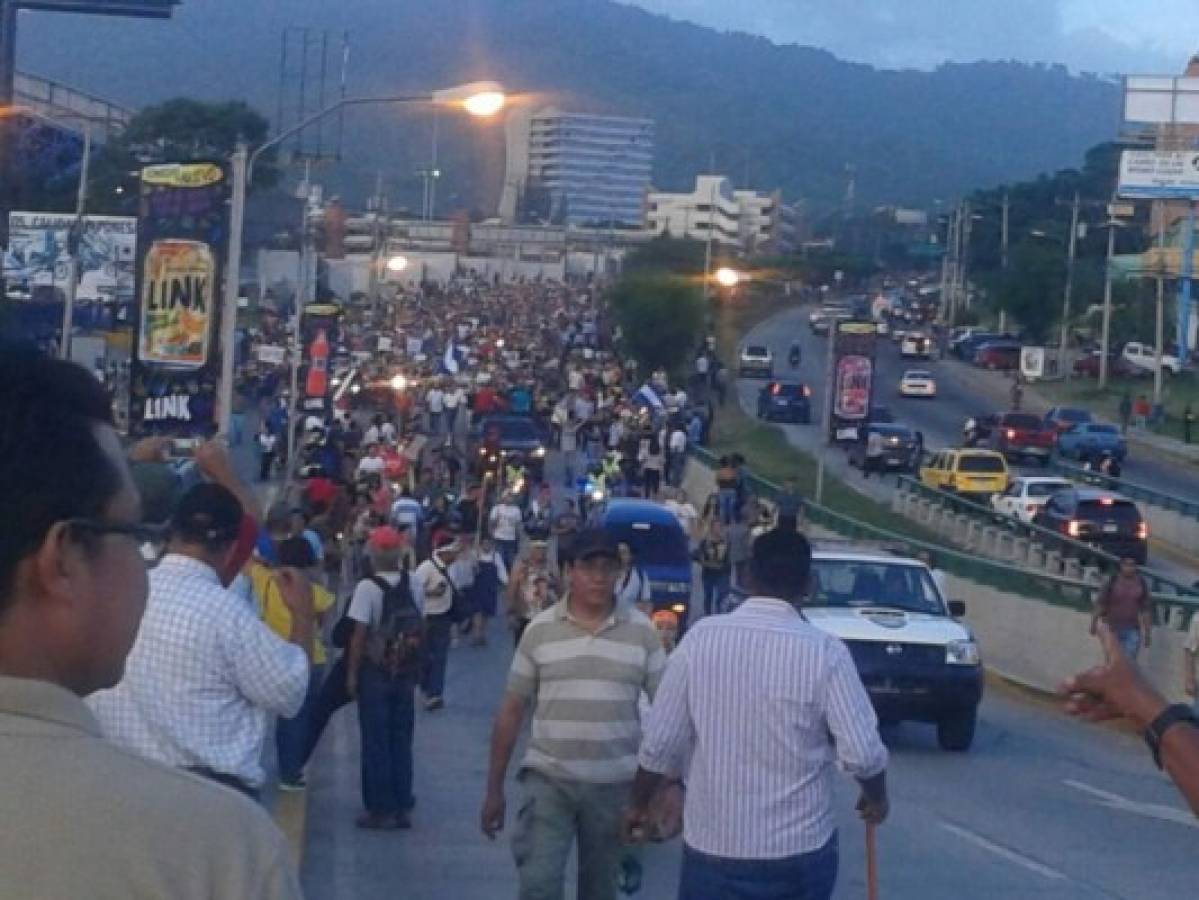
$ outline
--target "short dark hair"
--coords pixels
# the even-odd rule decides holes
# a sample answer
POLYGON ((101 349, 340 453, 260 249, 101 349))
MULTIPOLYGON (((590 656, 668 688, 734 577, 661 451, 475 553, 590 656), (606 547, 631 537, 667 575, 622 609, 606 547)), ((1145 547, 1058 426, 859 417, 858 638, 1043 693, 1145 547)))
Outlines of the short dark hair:
POLYGON ((239 499, 226 487, 213 483, 202 483, 194 486, 182 497, 171 518, 170 529, 172 538, 204 547, 208 551, 218 552, 236 543, 240 534, 243 515, 243 509, 239 499))
POLYGON ((757 589, 786 600, 794 600, 802 597, 806 589, 811 569, 811 547, 805 536, 797 531, 776 527, 760 535, 753 543, 751 553, 751 572, 757 589))
POLYGON ((17 565, 40 546, 54 523, 72 518, 99 518, 120 490, 123 476, 101 447, 93 428, 98 425, 112 425, 111 403, 101 384, 89 371, 74 363, 48 358, 26 346, 2 344, 0 348, 0 492, 11 512, 0 517, 0 609, 10 594, 17 565))

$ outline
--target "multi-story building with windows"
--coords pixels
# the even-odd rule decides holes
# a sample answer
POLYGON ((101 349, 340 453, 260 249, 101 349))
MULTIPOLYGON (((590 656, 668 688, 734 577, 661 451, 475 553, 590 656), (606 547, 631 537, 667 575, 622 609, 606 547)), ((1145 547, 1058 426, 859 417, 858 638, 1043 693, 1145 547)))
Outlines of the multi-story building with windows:
POLYGON ((564 112, 553 107, 509 118, 507 172, 499 216, 507 221, 544 221, 575 226, 640 227, 644 221, 646 196, 651 182, 654 148, 654 121, 647 119, 564 112))
POLYGON ((702 175, 697 178, 695 189, 688 193, 651 192, 648 196, 647 223, 649 229, 657 233, 706 241, 710 236, 714 243, 739 254, 750 255, 769 252, 785 252, 793 241, 798 211, 784 207, 779 191, 768 193, 734 189, 729 179, 715 175, 702 175))

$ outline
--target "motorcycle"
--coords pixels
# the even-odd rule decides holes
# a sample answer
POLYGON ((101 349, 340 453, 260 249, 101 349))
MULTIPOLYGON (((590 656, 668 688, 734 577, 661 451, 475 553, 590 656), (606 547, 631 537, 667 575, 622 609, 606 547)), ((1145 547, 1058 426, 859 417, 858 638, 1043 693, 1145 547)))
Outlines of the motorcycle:
POLYGON ((802 353, 800 347, 794 344, 790 349, 788 358, 790 366, 794 369, 800 366, 802 353))

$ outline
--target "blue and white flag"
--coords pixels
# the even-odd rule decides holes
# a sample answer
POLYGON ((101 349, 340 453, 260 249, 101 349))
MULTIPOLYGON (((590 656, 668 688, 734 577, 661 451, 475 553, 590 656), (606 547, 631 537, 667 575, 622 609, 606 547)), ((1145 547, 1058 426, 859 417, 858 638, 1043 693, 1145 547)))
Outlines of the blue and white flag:
POLYGON ((454 344, 452 341, 447 343, 445 354, 443 360, 443 367, 446 373, 456 375, 459 371, 459 365, 454 344))
POLYGON ((641 388, 633 395, 632 400, 634 404, 644 408, 651 408, 657 410, 663 410, 663 403, 657 392, 647 384, 643 384, 641 388))

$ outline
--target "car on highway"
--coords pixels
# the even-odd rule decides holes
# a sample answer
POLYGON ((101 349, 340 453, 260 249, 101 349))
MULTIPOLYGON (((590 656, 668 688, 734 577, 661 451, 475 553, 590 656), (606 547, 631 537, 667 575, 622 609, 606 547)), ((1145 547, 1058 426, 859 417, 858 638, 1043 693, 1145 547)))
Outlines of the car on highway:
POLYGON ((590 513, 591 523, 607 532, 616 542, 629 544, 635 561, 649 579, 654 610, 670 609, 678 615, 682 628, 687 624, 692 592, 692 562, 688 540, 676 516, 663 504, 648 500, 630 499, 610 499, 595 506, 590 513))
POLYGON ((841 305, 826 305, 815 310, 809 314, 809 326, 812 334, 827 334, 834 321, 848 320, 853 318, 853 313, 848 307, 841 305))
POLYGON ((1007 490, 992 497, 991 506, 1000 515, 1017 519, 1025 523, 1031 523, 1044 504, 1058 491, 1073 489, 1074 483, 1064 478, 1049 476, 1016 476, 1012 481, 1007 490))
POLYGON ((1007 412, 1000 415, 991 430, 989 440, 991 448, 1009 460, 1016 461, 1031 458, 1046 466, 1049 462, 1059 435, 1056 429, 1034 414, 1018 412, 1007 412))
POLYGON ((880 550, 817 546, 813 551, 810 590, 804 601, 804 616, 814 626, 841 639, 846 645, 882 725, 911 721, 934 723, 940 748, 953 752, 966 752, 973 742, 985 678, 978 644, 969 626, 959 620, 965 615, 965 603, 943 597, 929 569, 920 561, 880 550))
POLYGON ((755 376, 759 377, 772 378, 774 373, 773 367, 774 359, 772 351, 766 345, 753 344, 742 347, 739 358, 739 373, 741 377, 755 376))
POLYGON ((902 358, 930 359, 933 345, 931 338, 919 331, 906 331, 899 343, 899 351, 902 358))
POLYGON ((967 362, 972 362, 976 351, 983 344, 1007 337, 998 333, 966 329, 951 341, 950 352, 955 356, 967 362))
POLYGON ((1019 369, 1022 345, 1018 342, 1005 340, 996 340, 980 344, 975 351, 972 360, 974 365, 981 368, 1000 371, 1009 371, 1019 369))
POLYGON ((1141 566, 1148 561, 1148 526, 1135 502, 1113 491, 1092 487, 1080 486, 1070 490, 1061 491, 1052 495, 1034 517, 1033 523, 1067 537, 1096 547, 1117 557, 1134 559, 1141 566))
POLYGON ((757 416, 765 421, 781 421, 799 424, 811 424, 811 390, 808 385, 800 383, 773 381, 762 387, 759 392, 757 404, 757 416))
POLYGON ((1080 461, 1097 460, 1108 454, 1120 462, 1127 456, 1127 441, 1118 427, 1112 424, 1093 422, 1082 422, 1059 434, 1057 442, 1058 453, 1063 457, 1080 461))
POLYGON ((858 439, 851 443, 847 449, 849 465, 861 469, 865 468, 866 452, 870 432, 878 433, 883 439, 883 455, 880 466, 886 470, 909 472, 913 473, 918 470, 923 450, 923 443, 917 432, 905 425, 879 422, 870 422, 860 430, 858 439))
POLYGON ((1044 422, 1055 429, 1059 434, 1068 431, 1076 425, 1093 422, 1093 416, 1089 410, 1072 407, 1053 407, 1044 415, 1044 422))
POLYGON ((992 495, 1006 490, 1010 479, 1008 467, 1004 455, 988 450, 961 448, 951 448, 938 451, 919 471, 919 481, 928 487, 956 494, 981 502, 988 502, 992 495))
MULTIPOLYGON (((1156 347, 1138 342, 1127 342, 1121 352, 1122 358, 1140 373, 1155 373, 1158 368, 1156 347)), ((1161 360, 1161 364, 1164 374, 1177 375, 1182 371, 1182 364, 1178 357, 1168 353, 1163 353, 1161 360)))
POLYGON ((907 370, 902 375, 899 382, 898 391, 901 397, 920 397, 935 398, 937 394, 937 383, 932 373, 927 370, 907 370))
POLYGON ((549 436, 539 421, 531 416, 507 413, 485 415, 475 422, 467 435, 467 458, 472 472, 477 474, 495 465, 496 461, 492 456, 497 450, 501 458, 520 459, 533 477, 539 481, 544 472, 544 464, 549 442, 549 436))

